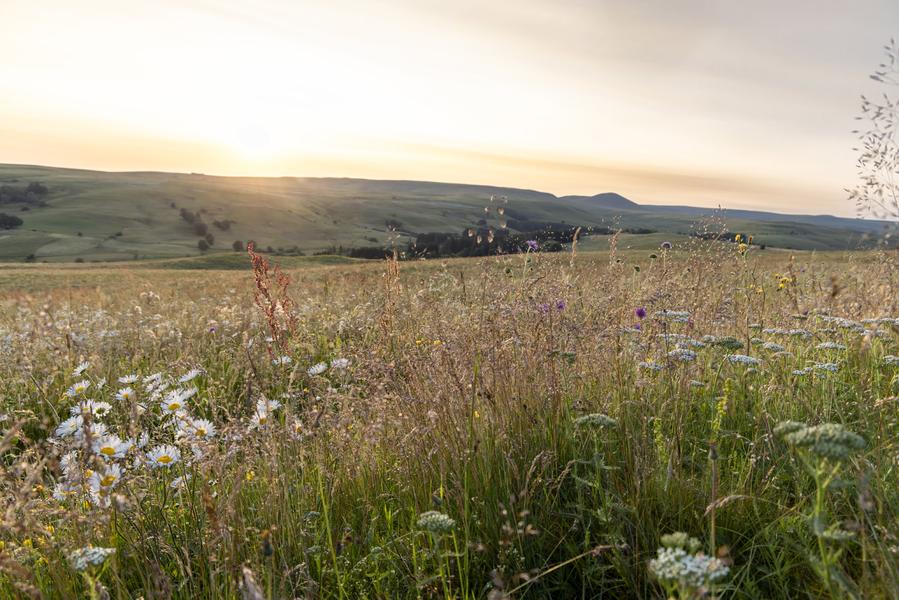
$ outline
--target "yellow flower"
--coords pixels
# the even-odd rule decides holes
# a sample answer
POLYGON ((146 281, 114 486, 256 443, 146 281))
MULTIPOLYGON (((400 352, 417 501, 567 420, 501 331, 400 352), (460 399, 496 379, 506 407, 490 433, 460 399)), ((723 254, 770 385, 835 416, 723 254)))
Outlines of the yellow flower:
POLYGON ((255 472, 252 470, 248 470, 245 476, 245 480, 248 482, 252 482, 255 477, 255 472))

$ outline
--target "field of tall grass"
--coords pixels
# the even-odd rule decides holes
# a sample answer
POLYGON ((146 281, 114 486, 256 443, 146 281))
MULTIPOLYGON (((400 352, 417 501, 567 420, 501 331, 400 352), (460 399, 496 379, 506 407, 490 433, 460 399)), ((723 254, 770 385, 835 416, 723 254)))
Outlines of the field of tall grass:
POLYGON ((394 262, 276 271, 257 256, 254 271, 178 271, 33 268, 0 280, 0 507, 0 598, 457 598, 899 598, 899 259, 895 252, 824 255, 763 251, 744 245, 697 242, 652 253, 523 254, 474 260, 394 262))

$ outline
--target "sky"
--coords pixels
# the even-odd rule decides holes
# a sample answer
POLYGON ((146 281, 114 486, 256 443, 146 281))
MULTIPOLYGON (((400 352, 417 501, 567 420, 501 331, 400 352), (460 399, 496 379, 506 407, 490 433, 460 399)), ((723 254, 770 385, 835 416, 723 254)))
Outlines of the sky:
POLYGON ((638 202, 850 215, 855 211, 843 190, 856 184, 853 130, 861 93, 878 89, 868 76, 883 58, 883 45, 899 31, 899 3, 895 0, 451 0, 258 0, 251 3, 207 0, 0 0, 0 162, 111 170, 157 170, 228 175, 336 176, 476 183, 536 189, 562 195, 616 191, 638 202))

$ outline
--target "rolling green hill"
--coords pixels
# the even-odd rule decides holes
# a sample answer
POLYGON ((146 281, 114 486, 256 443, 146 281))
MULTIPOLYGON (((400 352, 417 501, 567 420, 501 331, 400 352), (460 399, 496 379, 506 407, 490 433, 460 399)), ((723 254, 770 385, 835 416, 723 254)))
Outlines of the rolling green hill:
MULTIPOLYGON (((384 181, 334 178, 254 178, 147 172, 116 173, 22 165, 0 165, 0 212, 21 218, 22 226, 0 232, 0 261, 108 261, 195 256, 202 254, 197 242, 202 238, 181 213, 197 215, 215 239, 206 254, 232 251, 233 242, 255 240, 259 248, 286 249, 294 247, 308 253, 332 247, 384 246, 393 238, 403 243, 423 232, 461 232, 483 220, 496 227, 502 219, 514 230, 527 230, 544 223, 620 228, 646 228, 657 233, 628 236, 631 247, 655 247, 661 237, 682 238, 695 231, 695 224, 712 210, 683 207, 639 205, 616 194, 559 197, 538 191, 486 186, 406 181, 384 181), (47 189, 24 202, 18 197, 31 182, 38 182, 47 189), (507 201, 494 203, 492 212, 485 212, 490 196, 505 196, 507 201)), ((835 250, 871 245, 885 223, 824 216, 802 216, 731 210, 719 215, 730 231, 753 232, 758 243, 781 248, 835 250)), ((595 236, 584 247, 602 247, 602 236, 595 236)))

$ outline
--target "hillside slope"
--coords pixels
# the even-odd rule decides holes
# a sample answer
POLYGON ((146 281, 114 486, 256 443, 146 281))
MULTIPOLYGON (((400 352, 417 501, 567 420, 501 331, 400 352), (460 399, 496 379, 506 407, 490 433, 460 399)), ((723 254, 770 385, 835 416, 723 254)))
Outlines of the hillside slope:
MULTIPOLYGON (((0 232, 0 260, 122 260, 200 255, 197 230, 182 216, 184 211, 198 215, 214 238, 209 252, 230 251, 234 241, 256 240, 258 247, 295 248, 308 252, 335 246, 351 247, 384 245, 393 237, 402 243, 422 232, 460 232, 484 219, 495 227, 503 219, 511 229, 525 230, 545 223, 650 229, 674 237, 688 235, 697 219, 714 211, 689 207, 641 206, 615 193, 559 197, 538 191, 475 185, 331 178, 259 178, 149 172, 118 173, 19 165, 0 165, 0 189, 20 190, 32 182, 40 182, 47 191, 32 204, 0 203, 0 211, 23 219, 22 227, 0 232), (503 216, 485 210, 491 196, 505 196, 503 216)), ((884 223, 824 216, 802 216, 729 210, 722 215, 731 231, 753 232, 760 243, 787 248, 833 250, 867 244, 884 223)))

